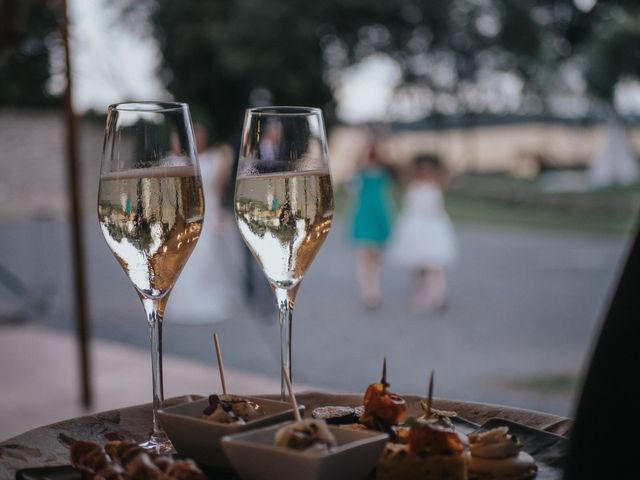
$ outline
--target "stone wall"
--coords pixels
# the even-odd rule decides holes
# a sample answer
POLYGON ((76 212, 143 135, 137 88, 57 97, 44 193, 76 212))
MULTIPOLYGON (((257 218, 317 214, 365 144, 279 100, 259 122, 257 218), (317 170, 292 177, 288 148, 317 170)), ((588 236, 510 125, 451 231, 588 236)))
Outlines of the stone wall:
MULTIPOLYGON (((64 116, 62 111, 56 111, 0 109, 0 219, 38 216, 60 218, 67 214, 68 190, 65 157, 65 143, 64 116)), ((81 198, 85 212, 95 210, 99 169, 104 130, 104 126, 98 122, 82 120, 78 124, 80 136, 79 150, 81 163, 81 198)))
MULTIPOLYGON (((388 144, 390 154, 396 162, 405 163, 417 152, 429 151, 439 153, 454 171, 507 171, 516 173, 528 163, 539 161, 539 157, 558 165, 571 166, 588 165, 598 149, 603 137, 603 127, 574 127, 559 125, 533 123, 453 130, 404 132, 390 136, 388 144)), ((63 112, 57 111, 0 109, 0 219, 40 216, 62 219, 67 213, 68 191, 66 173, 63 112)), ((104 127, 101 121, 83 119, 79 122, 81 173, 81 196, 84 212, 91 215, 95 210, 104 127)), ((366 140, 364 129, 341 127, 330 132, 330 153, 333 176, 336 182, 344 181, 352 173, 366 140)), ((640 128, 628 129, 629 138, 636 152, 640 152, 640 128)))
MULTIPOLYGON (((405 131, 392 134, 385 141, 388 156, 393 163, 407 164, 415 154, 426 152, 438 154, 451 170, 458 173, 467 171, 484 172, 510 172, 516 174, 535 174, 540 166, 565 167, 585 167, 589 165, 603 142, 606 132, 604 125, 582 127, 561 124, 533 123, 489 126, 465 129, 455 128, 445 130, 405 131)), ((354 127, 340 127, 331 132, 330 153, 334 177, 338 182, 347 178, 353 171, 366 142, 365 130, 354 127)), ((636 154, 640 154, 640 127, 626 129, 628 138, 636 154)))

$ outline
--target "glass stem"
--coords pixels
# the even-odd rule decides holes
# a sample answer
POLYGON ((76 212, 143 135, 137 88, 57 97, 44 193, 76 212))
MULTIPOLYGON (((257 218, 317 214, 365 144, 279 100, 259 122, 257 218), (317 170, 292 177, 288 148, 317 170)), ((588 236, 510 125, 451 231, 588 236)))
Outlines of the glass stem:
POLYGON ((166 435, 159 425, 157 417, 157 410, 162 408, 164 400, 163 379, 162 354, 162 324, 166 299, 166 294, 164 298, 158 299, 143 298, 142 301, 147 317, 150 330, 150 345, 151 351, 152 373, 153 405, 153 429, 152 438, 159 439, 164 438, 166 435))
POLYGON ((291 360, 291 336, 292 326, 293 300, 294 294, 289 290, 276 287, 275 291, 279 316, 281 347, 281 400, 284 401, 288 398, 286 390, 286 384, 282 370, 287 371, 291 382, 293 382, 291 360))

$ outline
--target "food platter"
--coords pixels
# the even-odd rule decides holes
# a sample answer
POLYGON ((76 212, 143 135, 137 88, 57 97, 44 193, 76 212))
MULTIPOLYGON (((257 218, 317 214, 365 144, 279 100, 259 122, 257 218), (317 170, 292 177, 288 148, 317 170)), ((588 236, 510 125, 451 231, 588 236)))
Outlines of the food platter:
MULTIPOLYGON (((521 441, 525 449, 535 457, 539 467, 537 480, 555 480, 561 478, 561 466, 568 439, 562 436, 542 430, 542 429, 570 423, 569 420, 543 413, 498 406, 468 402, 460 402, 434 399, 434 407, 457 411, 459 416, 453 419, 456 429, 462 433, 469 433, 477 428, 477 424, 482 424, 479 430, 485 430, 506 424, 521 441), (526 421, 530 426, 522 424, 526 421), (505 418, 493 418, 497 416, 505 418)), ((306 405, 308 414, 316 407, 330 405, 340 405, 359 406, 362 401, 362 395, 335 395, 326 393, 311 392, 298 395, 299 402, 306 405)), ((15 476, 20 480, 73 480, 82 478, 70 466, 21 469, 15 476)), ((203 466, 203 470, 210 480, 231 480, 237 478, 233 473, 203 466)), ((403 395, 407 402, 407 413, 415 415, 420 409, 419 403, 424 397, 412 395, 403 395)))
MULTIPOLYGON (((483 431, 503 425, 508 426, 518 437, 522 443, 525 450, 531 453, 537 461, 539 469, 536 480, 560 480, 562 476, 562 464, 568 441, 566 437, 550 433, 515 422, 499 418, 493 418, 484 423, 478 430, 483 431)), ((59 467, 50 467, 27 469, 19 471, 16 476, 16 480, 81 480, 81 475, 70 466, 61 466, 59 467)), ((202 466, 203 470, 210 480, 237 480, 237 476, 233 473, 202 466)), ((460 428, 468 431, 469 422, 456 420, 456 428, 460 428)))

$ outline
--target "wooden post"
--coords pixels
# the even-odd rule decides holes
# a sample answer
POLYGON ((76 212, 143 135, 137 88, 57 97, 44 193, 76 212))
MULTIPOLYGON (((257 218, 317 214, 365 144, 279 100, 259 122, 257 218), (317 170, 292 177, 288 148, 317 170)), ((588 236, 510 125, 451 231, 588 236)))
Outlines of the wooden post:
POLYGON ((82 212, 80 196, 78 150, 77 142, 78 138, 76 120, 73 109, 72 86, 72 73, 69 43, 69 36, 67 6, 67 0, 61 0, 58 23, 64 46, 67 85, 64 97, 66 127, 67 175, 69 188, 71 240, 72 249, 71 254, 74 279, 74 305, 79 353, 81 393, 82 404, 86 409, 92 405, 92 391, 90 377, 88 312, 86 296, 87 281, 85 273, 84 245, 82 227, 82 212))

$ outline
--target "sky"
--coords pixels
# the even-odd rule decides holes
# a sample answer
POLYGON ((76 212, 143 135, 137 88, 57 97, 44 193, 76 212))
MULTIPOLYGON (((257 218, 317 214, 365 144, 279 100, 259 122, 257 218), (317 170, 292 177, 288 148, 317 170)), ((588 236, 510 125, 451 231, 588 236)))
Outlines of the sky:
POLYGON ((75 107, 79 112, 91 109, 105 112, 108 105, 125 100, 150 100, 167 99, 168 95, 155 73, 159 59, 159 53, 153 41, 141 37, 122 24, 114 9, 107 7, 108 3, 103 0, 69 0, 74 76, 74 93, 75 107))

